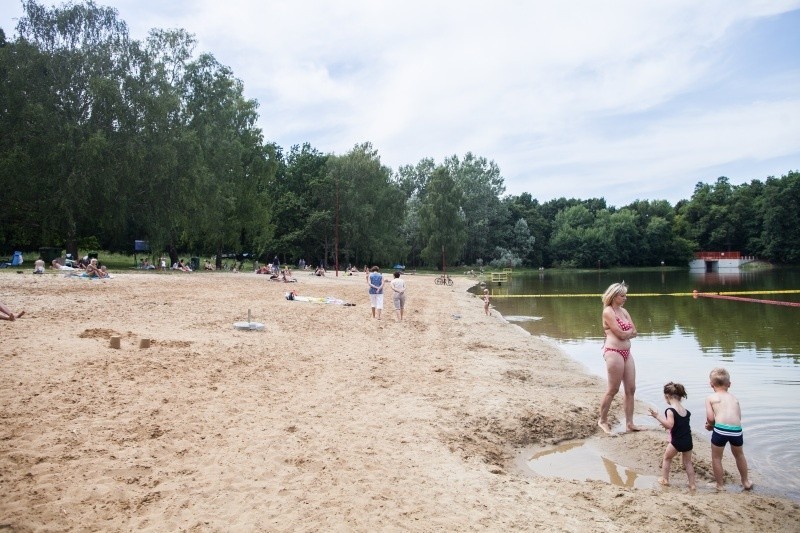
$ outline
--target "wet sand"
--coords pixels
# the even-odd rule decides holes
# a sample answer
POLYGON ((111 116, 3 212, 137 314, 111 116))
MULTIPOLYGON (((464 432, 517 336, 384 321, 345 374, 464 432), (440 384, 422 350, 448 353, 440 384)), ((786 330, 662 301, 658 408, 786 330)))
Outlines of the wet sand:
MULTIPOLYGON (((598 435, 597 408, 604 384, 554 347, 495 316, 484 316, 482 302, 466 291, 472 281, 456 278, 454 287, 436 287, 431 276, 408 276, 407 320, 395 324, 388 299, 383 321, 371 320, 364 276, 318 278, 300 273, 296 284, 275 283, 251 273, 121 273, 105 281, 70 279, 54 272, 39 276, 0 272, 0 301, 27 314, 16 322, 0 322, 2 374, 0 392, 3 421, 0 433, 0 526, 13 531, 74 530, 317 531, 430 530, 627 531, 678 529, 685 531, 798 531, 800 505, 789 500, 736 490, 736 475, 729 478, 729 489, 720 494, 704 486, 710 479, 709 444, 694 438, 699 491, 691 495, 678 460, 674 462, 673 487, 629 488, 608 483, 525 475, 516 463, 520 450, 598 435), (284 293, 291 288, 306 296, 331 296, 357 305, 347 306, 285 300, 284 293), (247 319, 248 310, 265 331, 237 331, 232 324, 247 319), (110 348, 110 338, 119 336, 121 349, 110 348), (141 339, 150 339, 150 348, 139 348, 141 339)), ((661 430, 594 439, 606 458, 646 475, 658 476, 666 436, 661 430)), ((728 475, 736 469, 726 461, 728 475)))

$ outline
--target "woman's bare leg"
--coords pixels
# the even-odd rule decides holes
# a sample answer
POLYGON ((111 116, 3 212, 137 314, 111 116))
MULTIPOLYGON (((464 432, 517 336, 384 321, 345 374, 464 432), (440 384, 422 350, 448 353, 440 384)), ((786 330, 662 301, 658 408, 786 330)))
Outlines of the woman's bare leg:
POLYGON ((631 355, 624 363, 624 370, 622 379, 624 390, 624 408, 626 423, 626 431, 638 431, 642 428, 636 427, 633 420, 634 408, 635 404, 636 378, 635 362, 631 355))
POLYGON ((602 399, 600 409, 600 416, 598 422, 598 426, 607 434, 611 434, 611 429, 608 423, 608 413, 614 398, 618 392, 623 379, 625 366, 624 361, 620 355, 612 352, 607 352, 604 356, 606 362, 608 377, 608 387, 606 392, 602 399))

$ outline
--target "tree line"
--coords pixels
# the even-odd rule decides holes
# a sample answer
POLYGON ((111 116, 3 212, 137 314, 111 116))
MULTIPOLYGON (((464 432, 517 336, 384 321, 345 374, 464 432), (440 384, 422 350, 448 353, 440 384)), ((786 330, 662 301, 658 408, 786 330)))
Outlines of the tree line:
POLYGON ((468 152, 439 162, 429 158, 393 170, 382 164, 377 149, 365 141, 344 154, 323 153, 306 143, 285 149, 263 138, 258 122, 258 101, 245 98, 243 83, 209 53, 195 54, 196 38, 184 30, 151 30, 144 41, 133 40, 116 10, 89 1, 47 8, 31 0, 22 0, 24 16, 19 19, 13 41, 0 32, 0 251, 59 246, 76 255, 79 248, 131 252, 134 240, 148 240, 153 250, 165 250, 175 261, 180 253, 218 257, 232 253, 324 264, 404 264, 408 266, 475 265, 549 267, 684 265, 696 250, 736 250, 780 263, 800 263, 800 173, 734 186, 723 176, 713 184, 698 183, 691 198, 673 205, 663 200, 639 200, 621 208, 608 206, 603 198, 583 200, 562 198, 540 203, 530 193, 506 196, 503 174, 494 162, 468 152))

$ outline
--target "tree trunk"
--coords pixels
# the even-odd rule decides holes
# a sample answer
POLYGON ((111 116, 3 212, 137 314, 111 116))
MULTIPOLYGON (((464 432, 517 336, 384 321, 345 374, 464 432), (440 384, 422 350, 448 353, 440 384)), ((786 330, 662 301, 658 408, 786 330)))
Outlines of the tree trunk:
POLYGON ((178 262, 179 257, 178 256, 177 251, 172 243, 171 243, 167 245, 167 251, 169 255, 170 259, 170 264, 169 266, 173 265, 178 262))
POLYGON ((66 253, 71 255, 72 258, 76 260, 79 259, 78 255, 78 251, 77 240, 73 237, 68 237, 65 243, 66 253))
POLYGON ((222 268, 222 246, 221 244, 217 246, 216 252, 215 269, 217 270, 221 270, 222 268))

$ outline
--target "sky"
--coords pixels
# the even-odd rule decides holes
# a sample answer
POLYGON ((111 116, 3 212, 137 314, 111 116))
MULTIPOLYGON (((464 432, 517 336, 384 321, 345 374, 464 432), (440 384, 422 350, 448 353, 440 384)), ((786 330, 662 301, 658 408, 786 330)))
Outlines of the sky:
MULTIPOLYGON (((736 185, 800 170, 800 0, 666 0, 658 3, 635 0, 511 1, 429 0, 95 0, 97 4, 115 8, 134 39, 144 40, 149 30, 183 28, 197 37, 196 54, 210 53, 243 81, 245 97, 259 101, 259 123, 266 140, 288 149, 307 142, 322 153, 344 154, 360 143, 371 142, 384 164, 395 170, 431 157, 437 164, 454 155, 462 158, 469 152, 498 164, 509 194, 529 193, 542 203, 555 198, 605 198, 608 205, 621 207, 637 200, 667 200, 671 203, 690 198, 697 183, 713 183, 722 175, 736 185)), ((0 24, 10 41, 23 8, 19 0, 0 0, 0 24)), ((44 6, 62 3, 40 0, 44 6)))

